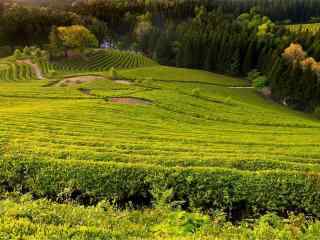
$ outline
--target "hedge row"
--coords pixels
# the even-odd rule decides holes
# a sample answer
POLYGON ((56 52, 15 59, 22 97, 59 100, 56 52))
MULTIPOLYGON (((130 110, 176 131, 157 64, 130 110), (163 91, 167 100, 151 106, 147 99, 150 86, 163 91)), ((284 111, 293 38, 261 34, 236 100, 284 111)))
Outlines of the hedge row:
POLYGON ((127 203, 131 202, 138 205, 147 205, 153 201, 151 192, 158 190, 173 189, 173 195, 171 201, 184 201, 183 206, 199 208, 206 210, 211 209, 222 209, 234 214, 262 213, 266 211, 276 211, 284 214, 288 211, 295 211, 320 216, 320 175, 289 171, 268 171, 252 172, 218 168, 167 168, 155 166, 79 161, 18 161, 0 160, 1 191, 13 190, 33 193, 37 197, 46 197, 56 200, 71 199, 90 204, 94 203, 103 199, 115 200, 119 203, 127 203))
POLYGON ((17 64, 6 62, 5 63, 0 63, 1 64, 2 64, 2 68, 0 68, 0 80, 9 81, 24 80, 24 79, 28 80, 33 78, 35 76, 34 75, 30 66, 26 64, 17 64))
POLYGON ((141 67, 152 66, 158 64, 141 54, 127 51, 122 51, 107 49, 109 50, 95 50, 88 52, 85 58, 71 59, 67 59, 57 62, 53 65, 56 70, 69 71, 106 71, 113 67, 119 69, 125 69, 141 67))

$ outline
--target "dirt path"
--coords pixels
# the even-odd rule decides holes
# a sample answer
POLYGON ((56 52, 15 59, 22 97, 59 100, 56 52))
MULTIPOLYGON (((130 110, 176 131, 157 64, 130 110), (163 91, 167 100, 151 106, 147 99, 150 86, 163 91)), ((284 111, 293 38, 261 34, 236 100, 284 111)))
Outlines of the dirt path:
POLYGON ((130 85, 134 84, 130 81, 126 80, 113 80, 113 82, 120 84, 130 85))
POLYGON ((234 89, 252 89, 255 87, 245 86, 243 87, 239 86, 235 86, 233 87, 229 87, 227 88, 234 89))
POLYGON ((42 72, 40 68, 37 64, 33 63, 32 62, 30 59, 25 59, 27 60, 17 60, 16 62, 19 64, 26 64, 30 66, 31 66, 33 72, 39 80, 40 79, 44 79, 42 72))
POLYGON ((131 97, 113 97, 109 99, 110 102, 118 104, 137 105, 151 105, 152 103, 153 102, 144 99, 131 97))
POLYGON ((88 75, 86 76, 82 76, 72 77, 66 78, 57 83, 56 86, 71 86, 80 84, 97 80, 105 80, 105 78, 100 76, 96 76, 92 75, 93 76, 88 75))

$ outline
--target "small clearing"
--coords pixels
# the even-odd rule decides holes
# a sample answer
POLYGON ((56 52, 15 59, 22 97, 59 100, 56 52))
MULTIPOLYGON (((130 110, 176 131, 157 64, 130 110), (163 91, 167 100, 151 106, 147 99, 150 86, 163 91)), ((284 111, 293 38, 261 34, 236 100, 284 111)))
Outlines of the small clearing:
POLYGON ((30 66, 33 72, 39 80, 40 79, 44 79, 42 72, 39 66, 31 61, 30 59, 27 59, 23 60, 17 60, 16 62, 19 64, 26 64, 30 66))
POLYGON ((135 105, 151 105, 152 102, 144 99, 131 97, 113 97, 108 100, 112 103, 120 104, 135 105))
POLYGON ((67 86, 71 86, 80 84, 97 80, 105 80, 105 78, 100 76, 78 76, 76 77, 72 77, 66 78, 58 83, 57 84, 56 86, 60 86, 62 87, 67 86))

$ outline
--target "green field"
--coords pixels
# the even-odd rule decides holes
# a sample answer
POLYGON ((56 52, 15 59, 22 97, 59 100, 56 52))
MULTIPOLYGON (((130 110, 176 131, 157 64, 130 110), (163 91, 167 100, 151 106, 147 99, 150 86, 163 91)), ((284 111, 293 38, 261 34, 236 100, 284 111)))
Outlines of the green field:
MULTIPOLYGON (((249 88, 244 80, 198 70, 182 69, 157 65, 152 67, 147 66, 139 68, 118 70, 117 74, 121 76, 122 82, 111 80, 108 71, 84 72, 83 67, 77 75, 73 68, 71 76, 69 71, 59 71, 49 78, 41 80, 22 78, 18 82, 6 78, 0 81, 0 161, 1 191, 31 192, 35 198, 48 198, 55 201, 74 201, 88 205, 104 200, 110 200, 120 206, 132 205, 141 207, 150 206, 154 200, 153 191, 172 191, 171 202, 179 201, 182 208, 208 211, 215 209, 226 211, 230 218, 242 218, 271 211, 284 215, 289 211, 302 212, 316 217, 320 217, 320 134, 320 121, 309 115, 290 110, 262 97, 256 90, 249 88), (62 85, 58 83, 73 78, 81 79, 89 76, 97 80, 62 85)), ((18 226, 25 224, 41 232, 35 224, 19 220, 18 226)), ((0 224, 5 224, 6 220, 2 218, 0 224)), ((78 211, 96 211, 82 209, 78 211)))

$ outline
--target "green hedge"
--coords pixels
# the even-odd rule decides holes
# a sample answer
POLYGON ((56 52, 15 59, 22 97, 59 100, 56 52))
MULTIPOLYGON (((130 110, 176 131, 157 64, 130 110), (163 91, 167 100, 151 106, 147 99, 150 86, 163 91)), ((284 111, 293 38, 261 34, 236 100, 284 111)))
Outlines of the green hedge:
POLYGON ((184 201, 185 207, 192 207, 204 209, 223 209, 230 212, 244 211, 248 213, 270 211, 277 211, 283 213, 287 211, 295 211, 320 216, 320 174, 307 174, 292 171, 268 171, 254 172, 217 168, 164 168, 155 166, 79 161, 16 161, 2 160, 0 163, 1 191, 20 190, 26 192, 30 191, 37 197, 47 197, 57 200, 65 198, 69 198, 87 203, 93 203, 103 199, 115 200, 120 203, 127 203, 131 201, 136 204, 148 205, 152 202, 151 192, 157 189, 163 190, 173 188, 172 201, 184 201))

